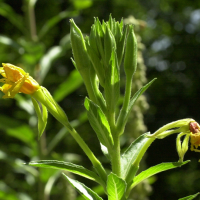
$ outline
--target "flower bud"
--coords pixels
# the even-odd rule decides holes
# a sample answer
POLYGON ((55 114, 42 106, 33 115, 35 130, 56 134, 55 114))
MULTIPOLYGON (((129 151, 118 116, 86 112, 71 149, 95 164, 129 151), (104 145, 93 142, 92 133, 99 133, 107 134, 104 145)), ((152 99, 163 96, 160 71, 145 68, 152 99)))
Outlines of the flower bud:
POLYGON ((135 73, 137 66, 137 41, 136 37, 134 33, 133 26, 131 25, 129 25, 128 35, 127 38, 125 51, 124 68, 126 75, 127 76, 131 76, 135 73))

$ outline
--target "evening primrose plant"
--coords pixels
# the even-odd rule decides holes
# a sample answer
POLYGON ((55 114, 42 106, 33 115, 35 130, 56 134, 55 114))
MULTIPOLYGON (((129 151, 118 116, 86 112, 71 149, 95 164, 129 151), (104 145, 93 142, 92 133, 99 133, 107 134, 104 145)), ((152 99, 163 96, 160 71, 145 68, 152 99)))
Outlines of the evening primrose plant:
MULTIPOLYGON (((124 200, 128 199, 130 192, 133 188, 144 180, 160 172, 182 166, 190 161, 183 161, 185 153, 187 152, 190 140, 192 151, 199 152, 198 148, 200 145, 200 127, 196 121, 189 118, 175 121, 165 125, 152 134, 148 133, 139 136, 122 154, 120 144, 120 136, 125 133, 125 127, 131 111, 136 101, 149 87, 156 80, 154 79, 145 85, 134 94, 131 94, 134 74, 137 69, 137 39, 134 33, 134 29, 133 25, 124 25, 123 20, 117 22, 111 16, 108 22, 101 22, 96 17, 91 29, 90 35, 85 37, 72 19, 70 21, 71 29, 70 31, 73 56, 72 62, 83 79, 88 95, 85 99, 84 105, 87 113, 88 119, 97 136, 101 148, 103 153, 109 160, 111 165, 110 169, 106 169, 94 154, 78 132, 71 125, 66 114, 54 99, 47 89, 40 85, 27 73, 22 69, 11 64, 5 63, 0 69, 0 73, 3 77, 0 81, 3 85, 0 89, 4 94, 3 98, 14 98, 17 93, 22 93, 30 95, 36 112, 38 117, 38 125, 39 139, 42 135, 46 126, 49 112, 66 128, 79 145, 90 160, 94 170, 88 170, 82 166, 67 162, 52 160, 31 161, 28 164, 32 166, 39 167, 59 169, 63 171, 68 171, 96 182, 102 186, 109 200, 124 200), (179 158, 178 162, 162 163, 152 167, 138 174, 141 160, 149 147, 155 139, 162 139, 172 134, 178 134, 176 142, 177 150, 179 158), (126 81, 125 94, 120 93, 120 71, 123 67, 125 73, 126 81), (120 100, 122 95, 124 96, 122 104, 120 100), (183 136, 186 137, 181 141, 183 136)), ((63 174, 66 179, 85 199, 98 200, 102 199, 98 194, 82 183, 72 179, 64 173, 63 174)), ((197 195, 193 195, 188 198, 192 199, 197 195)))

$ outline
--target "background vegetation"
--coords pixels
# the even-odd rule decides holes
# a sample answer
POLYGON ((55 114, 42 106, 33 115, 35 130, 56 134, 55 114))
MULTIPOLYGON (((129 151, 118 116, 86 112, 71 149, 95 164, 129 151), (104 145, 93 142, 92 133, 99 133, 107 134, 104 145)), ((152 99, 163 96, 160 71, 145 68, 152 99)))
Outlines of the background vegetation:
MULTIPOLYGON (((70 120, 77 128, 96 155, 102 156, 95 135, 91 134, 92 130, 85 118, 83 103, 86 92, 79 75, 75 71, 70 59, 72 55, 69 37, 69 18, 73 18, 77 24, 85 34, 89 33, 94 17, 99 17, 100 20, 107 20, 110 13, 117 20, 134 17, 141 20, 139 34, 146 47, 143 52, 147 79, 158 78, 151 88, 147 91, 146 96, 148 100, 149 108, 144 117, 147 130, 153 132, 166 123, 183 118, 191 117, 200 122, 199 109, 199 100, 200 88, 198 83, 200 75, 199 63, 200 59, 200 1, 151 0, 147 1, 121 0, 38 0, 15 0, 0 0, 0 63, 8 62, 24 68, 44 86, 51 92, 66 112, 70 120)), ((49 116, 46 134, 39 142, 37 138, 37 120, 29 96, 20 94, 15 99, 0 100, 0 132, 1 136, 0 145, 0 199, 7 200, 21 200, 76 199, 76 195, 73 189, 68 186, 57 171, 42 169, 38 170, 21 164, 32 159, 53 159, 71 161, 77 163, 84 162, 84 166, 89 168, 90 164, 78 146, 62 126, 49 116), (53 189, 50 189, 55 182, 53 189)), ((160 174, 150 181, 154 190, 148 190, 149 199, 155 200, 160 199, 177 199, 198 192, 200 183, 198 153, 188 152, 185 159, 193 161, 182 168, 160 174)), ((175 136, 171 136, 163 140, 157 140, 150 148, 146 157, 146 165, 151 166, 159 163, 178 160, 175 144, 175 136)), ((130 129, 126 139, 131 139, 130 129)), ((89 187, 96 187, 88 182, 89 187)), ((103 160, 105 166, 106 160, 103 160)))

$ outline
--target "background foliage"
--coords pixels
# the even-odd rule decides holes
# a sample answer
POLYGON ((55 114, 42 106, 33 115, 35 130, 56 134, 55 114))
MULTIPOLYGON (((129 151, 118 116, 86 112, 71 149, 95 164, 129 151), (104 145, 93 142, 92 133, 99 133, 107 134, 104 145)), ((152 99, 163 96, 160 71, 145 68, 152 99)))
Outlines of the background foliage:
MULTIPOLYGON (((95 136, 91 134, 92 130, 86 120, 83 103, 86 93, 79 76, 74 69, 70 59, 72 55, 69 38, 69 18, 73 18, 84 33, 88 33, 93 22, 93 17, 97 16, 101 20, 107 20, 111 12, 115 20, 126 19, 132 15, 136 18, 147 22, 139 33, 146 48, 144 52, 144 61, 147 68, 147 79, 158 78, 151 88, 147 91, 146 95, 149 104, 149 108, 145 115, 145 121, 148 131, 153 132, 166 123, 179 119, 190 117, 200 122, 198 103, 200 90, 198 83, 200 71, 199 69, 200 51, 199 47, 200 41, 200 2, 196 1, 189 2, 185 0, 181 1, 149 0, 151 1, 107 0, 50 0, 46 1, 22 0, 0 0, 0 22, 1 26, 0 41, 0 62, 8 62, 23 67, 53 94, 55 98, 65 110, 70 120, 77 128, 96 155, 102 156, 95 136)), ((76 199, 76 194, 73 190, 60 175, 56 170, 38 169, 22 165, 32 159, 53 159, 69 161, 76 163, 83 162, 84 166, 89 168, 90 164, 78 146, 62 126, 49 116, 46 134, 39 142, 37 138, 37 120, 32 105, 28 96, 20 94, 16 96, 16 100, 11 99, 7 100, 0 99, 0 130, 1 134, 0 149, 0 162, 1 166, 0 177, 0 199, 9 200, 21 199, 25 200, 48 199, 51 191, 51 199, 76 199), (51 188, 54 182, 56 187, 51 188), (45 190, 45 195, 40 192, 45 190)), ((176 199, 198 192, 200 183, 199 174, 198 153, 188 153, 185 158, 193 161, 182 168, 166 172, 155 177, 155 179, 149 180, 153 187, 149 199, 162 199, 163 195, 167 199, 176 199)), ((178 157, 175 148, 175 135, 168 138, 155 141, 149 150, 146 159, 146 165, 151 166, 162 162, 177 161, 178 157)), ((86 182, 91 187, 96 187, 90 182, 86 182)), ((131 139, 130 135, 126 137, 131 139)))

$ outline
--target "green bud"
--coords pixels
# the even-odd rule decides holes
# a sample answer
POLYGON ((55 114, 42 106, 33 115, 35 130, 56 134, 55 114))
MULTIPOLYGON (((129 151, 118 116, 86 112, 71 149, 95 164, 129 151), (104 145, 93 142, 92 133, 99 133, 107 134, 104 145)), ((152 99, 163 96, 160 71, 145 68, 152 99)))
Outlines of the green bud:
POLYGON ((106 67, 108 67, 111 57, 111 56, 113 49, 116 50, 116 45, 114 36, 110 30, 108 25, 106 25, 106 27, 104 39, 104 45, 105 57, 105 61, 106 67))
POLYGON ((96 98, 94 93, 93 88, 91 84, 91 80, 92 78, 95 79, 95 76, 91 77, 90 74, 90 70, 92 67, 92 65, 88 55, 87 50, 83 36, 80 30, 76 25, 73 20, 72 18, 70 21, 71 28, 70 31, 71 42, 74 59, 75 63, 74 64, 82 77, 86 87, 88 93, 90 98, 91 99, 95 102, 96 102, 96 98))
POLYGON ((128 76, 132 76, 136 70, 137 66, 137 41, 136 37, 134 33, 133 26, 131 25, 129 25, 128 35, 127 37, 125 53, 124 66, 125 72, 127 77, 128 76))
POLYGON ((97 75, 99 80, 102 87, 104 87, 105 73, 105 71, 103 67, 102 66, 102 62, 99 57, 95 50, 94 50, 92 45, 89 44, 89 41, 87 37, 86 39, 86 43, 85 43, 86 45, 88 54, 91 61, 94 69, 97 75))
MULTIPOLYGON (((119 34, 117 34, 116 39, 117 49, 117 53, 119 67, 121 64, 124 53, 125 46, 126 42, 126 38, 127 34, 128 26, 126 26, 124 32, 119 34), (118 35, 122 35, 121 36, 118 40, 118 35)), ((121 21, 120 25, 119 23, 120 29, 122 24, 123 26, 123 21, 121 21)))
MULTIPOLYGON (((71 44, 75 62, 76 62, 76 66, 78 70, 81 74, 84 80, 84 78, 85 74, 83 74, 85 70, 85 69, 89 69, 89 68, 91 64, 87 54, 87 50, 86 48, 85 41, 81 32, 81 31, 76 25, 73 20, 72 18, 70 21, 71 28, 70 26, 70 28, 71 44)), ((87 73, 87 70, 86 71, 87 73)))

